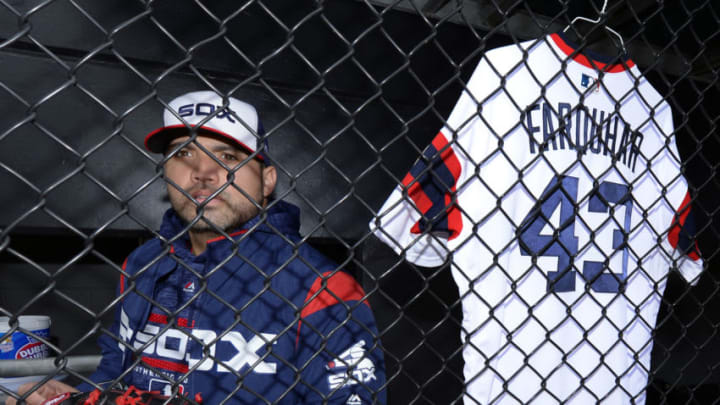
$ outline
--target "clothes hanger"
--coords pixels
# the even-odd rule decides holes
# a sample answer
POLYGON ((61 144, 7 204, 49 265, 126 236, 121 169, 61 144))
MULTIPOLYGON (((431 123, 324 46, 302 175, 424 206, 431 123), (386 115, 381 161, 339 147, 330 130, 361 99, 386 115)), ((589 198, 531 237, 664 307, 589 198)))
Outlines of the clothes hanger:
MULTIPOLYGON (((596 24, 600 23, 607 14, 607 10, 608 0, 604 0, 603 6, 599 12, 597 19, 591 19, 587 17, 582 16, 578 16, 573 19, 568 26, 563 29, 563 33, 567 32, 570 27, 574 25, 578 21, 583 21, 591 23, 596 24)), ((604 24, 604 28, 618 39, 622 50, 624 54, 627 54, 627 50, 623 38, 617 31, 610 27, 606 24, 604 24)))

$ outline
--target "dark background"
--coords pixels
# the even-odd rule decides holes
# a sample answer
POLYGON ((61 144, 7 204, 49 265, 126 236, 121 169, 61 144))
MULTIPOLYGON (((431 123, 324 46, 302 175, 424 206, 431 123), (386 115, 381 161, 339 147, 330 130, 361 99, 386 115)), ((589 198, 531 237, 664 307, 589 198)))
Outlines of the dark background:
MULTIPOLYGON (((390 404, 448 404, 458 397, 463 386, 459 335, 460 311, 456 288, 447 270, 411 267, 367 235, 367 222, 440 127, 483 51, 564 28, 575 15, 595 16, 590 1, 465 1, 461 11, 455 1, 421 1, 390 8, 382 0, 370 4, 354 0, 249 2, 215 1, 205 5, 189 0, 130 1, 0 0, 0 279, 0 309, 11 314, 50 314, 58 345, 72 355, 96 353, 95 336, 88 333, 97 316, 108 322, 108 308, 119 276, 117 267, 129 252, 153 234, 167 205, 156 163, 160 157, 146 153, 141 146, 145 134, 159 126, 163 103, 186 91, 214 87, 255 104, 269 136, 270 155, 281 175, 276 195, 302 207, 303 232, 311 243, 354 270, 368 293, 380 327, 387 360, 390 404)), ((720 356, 718 301, 718 142, 720 46, 719 8, 710 1, 695 0, 682 2, 610 1, 609 25, 620 31, 633 59, 673 106, 679 147, 695 199, 692 205, 700 224, 699 242, 709 268, 693 289, 671 274, 658 321, 648 403, 707 403, 718 396, 720 356)), ((601 28, 584 41, 592 49, 607 49, 612 43, 601 28)), ((583 34, 594 28, 578 25, 583 34)))

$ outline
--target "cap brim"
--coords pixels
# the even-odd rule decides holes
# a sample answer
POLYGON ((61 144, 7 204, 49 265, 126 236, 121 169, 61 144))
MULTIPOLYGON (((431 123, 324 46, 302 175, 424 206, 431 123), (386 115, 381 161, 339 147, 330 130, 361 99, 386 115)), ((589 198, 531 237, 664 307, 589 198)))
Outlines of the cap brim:
MULTIPOLYGON (((189 136, 190 131, 189 127, 195 127, 192 125, 184 125, 183 124, 158 128, 147 135, 144 142, 146 149, 154 153, 165 153, 168 144, 174 139, 183 136, 189 136)), ((246 145, 230 135, 212 128, 205 127, 201 127, 196 130, 199 135, 207 135, 220 138, 230 142, 238 146, 249 154, 255 153, 255 150, 246 145)), ((264 157, 259 153, 254 156, 259 160, 264 161, 264 157)))

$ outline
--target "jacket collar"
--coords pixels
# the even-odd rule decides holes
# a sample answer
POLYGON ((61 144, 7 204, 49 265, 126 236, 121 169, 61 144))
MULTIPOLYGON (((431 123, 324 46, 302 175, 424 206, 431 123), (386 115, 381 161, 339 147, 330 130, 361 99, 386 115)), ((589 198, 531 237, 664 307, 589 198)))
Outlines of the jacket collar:
MULTIPOLYGON (((229 236, 235 239, 250 231, 255 232, 259 232, 280 233, 288 235, 295 235, 299 234, 300 221, 300 212, 297 206, 281 200, 276 200, 269 203, 267 208, 238 228, 227 232, 229 236)), ((164 238, 175 238, 180 234, 182 235, 172 244, 176 250, 188 250, 189 242, 189 236, 187 232, 183 232, 186 226, 186 224, 171 207, 165 212, 159 233, 164 238)), ((220 241, 227 240, 224 236, 219 236, 218 238, 212 239, 207 243, 215 243, 220 241)))

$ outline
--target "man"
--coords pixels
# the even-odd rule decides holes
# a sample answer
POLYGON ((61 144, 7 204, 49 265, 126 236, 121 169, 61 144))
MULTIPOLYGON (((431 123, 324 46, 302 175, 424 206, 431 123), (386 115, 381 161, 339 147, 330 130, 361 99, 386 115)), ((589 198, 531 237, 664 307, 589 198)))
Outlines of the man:
MULTIPOLYGON (((165 213, 159 235, 132 252, 125 262, 119 288, 120 305, 110 334, 101 336, 102 362, 90 379, 95 383, 77 387, 84 392, 122 382, 140 389, 199 398, 206 404, 254 404, 258 403, 307 404, 364 404, 385 403, 383 359, 375 323, 364 293, 355 280, 314 249, 303 243, 299 235, 299 209, 288 203, 269 199, 276 185, 276 170, 268 161, 260 123, 255 107, 231 97, 225 98, 209 90, 185 94, 172 101, 164 114, 165 126, 149 134, 144 142, 149 151, 166 154, 163 167, 172 208, 165 213)), ((73 388, 54 381, 28 396, 28 402, 36 403, 73 388)))

